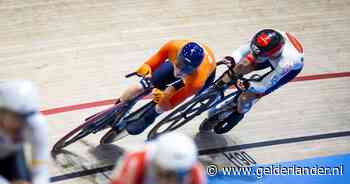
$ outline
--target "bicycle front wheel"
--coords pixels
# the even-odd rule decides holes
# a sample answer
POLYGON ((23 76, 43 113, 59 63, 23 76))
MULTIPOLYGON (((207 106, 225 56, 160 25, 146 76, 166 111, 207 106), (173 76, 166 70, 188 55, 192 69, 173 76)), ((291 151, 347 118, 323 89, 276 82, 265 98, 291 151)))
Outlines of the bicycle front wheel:
POLYGON ((92 133, 95 133, 103 129, 103 128, 107 127, 109 121, 112 119, 115 112, 118 107, 114 106, 97 114, 93 117, 90 118, 82 124, 77 127, 68 133, 64 136, 58 141, 56 143, 53 147, 52 149, 52 153, 56 153, 60 152, 63 148, 68 146, 68 145, 72 144, 81 139, 92 133))
POLYGON ((160 135, 177 129, 181 127, 194 118, 210 108, 223 96, 220 91, 214 90, 213 90, 195 97, 177 108, 169 114, 152 128, 147 137, 149 141, 150 140, 160 135))

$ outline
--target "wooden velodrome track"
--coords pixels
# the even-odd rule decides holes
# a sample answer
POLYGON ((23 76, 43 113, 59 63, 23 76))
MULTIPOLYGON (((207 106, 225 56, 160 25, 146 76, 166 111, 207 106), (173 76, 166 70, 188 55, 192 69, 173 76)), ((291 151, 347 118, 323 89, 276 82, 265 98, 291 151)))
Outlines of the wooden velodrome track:
MULTIPOLYGON (((339 132, 350 131, 350 84, 349 79, 350 61, 350 0, 322 0, 318 1, 302 0, 287 0, 283 1, 269 0, 262 1, 254 0, 218 0, 214 1, 204 0, 147 0, 122 1, 104 0, 57 0, 53 1, 35 0, 1 0, 0 5, 0 79, 31 79, 39 85, 42 96, 42 109, 48 114, 47 118, 50 128, 50 146, 69 130, 80 124, 84 118, 107 106, 93 107, 100 103, 51 110, 53 108, 117 98, 125 88, 136 80, 125 80, 123 76, 137 67, 166 41, 172 39, 192 39, 207 43, 215 52, 217 59, 229 54, 242 43, 246 42, 257 29, 264 27, 272 27, 293 33, 303 42, 305 50, 305 66, 300 76, 311 76, 302 79, 318 79, 293 82, 261 100, 238 126, 225 136, 197 135, 197 127, 203 116, 198 118, 183 128, 179 130, 195 137, 200 149, 217 148, 281 139, 339 132)), ((101 134, 91 136, 68 148, 69 153, 60 155, 50 163, 50 174, 54 176, 109 165, 119 157, 122 150, 136 149, 145 139, 146 132, 139 136, 129 137, 108 147, 96 147, 101 134)), ((350 152, 350 136, 343 136, 335 138, 319 139, 323 136, 311 140, 270 146, 255 147, 244 150, 259 163, 270 163, 346 153, 350 152)), ((107 183, 109 173, 75 178, 68 180, 60 180, 60 183, 107 183)), ((219 162, 225 159, 222 155, 200 157, 204 162, 212 160, 219 162)))

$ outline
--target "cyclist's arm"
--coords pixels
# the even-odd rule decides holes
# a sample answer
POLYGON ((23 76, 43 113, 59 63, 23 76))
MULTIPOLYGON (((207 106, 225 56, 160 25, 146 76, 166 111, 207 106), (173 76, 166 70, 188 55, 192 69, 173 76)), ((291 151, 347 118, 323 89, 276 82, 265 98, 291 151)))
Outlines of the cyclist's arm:
MULTIPOLYGON (((249 73, 255 70, 256 70, 255 63, 254 64, 254 59, 251 54, 249 54, 246 56, 238 63, 236 65, 233 69, 234 74, 240 75, 244 75, 249 73)), ((224 83, 228 83, 232 80, 231 79, 230 75, 232 75, 230 70, 227 70, 221 79, 222 82, 224 83)))
POLYGON ((172 47, 172 42, 174 41, 169 41, 164 45, 153 55, 145 61, 145 65, 146 64, 150 66, 152 71, 153 71, 157 68, 168 58, 170 50, 172 47))
MULTIPOLYGON (((246 43, 237 49, 233 51, 233 52, 231 55, 236 63, 236 65, 234 69, 234 72, 237 74, 241 74, 243 75, 249 73, 254 70, 253 58, 252 57, 250 53, 249 43, 246 43)), ((224 74, 221 80, 223 83, 227 83, 230 82, 231 79, 229 75, 228 76, 229 71, 226 71, 226 72, 225 76, 224 74)))
POLYGON ((251 55, 253 54, 249 53, 238 63, 237 63, 234 69, 234 71, 236 74, 243 75, 247 74, 255 70, 255 58, 251 55))
POLYGON ((49 157, 48 138, 48 130, 47 123, 41 114, 38 113, 30 117, 29 117, 28 121, 30 125, 29 132, 29 140, 32 145, 32 170, 33 184, 45 184, 49 183, 48 162, 49 157))
POLYGON ((158 104, 159 106, 162 111, 167 111, 172 109, 182 102, 186 100, 189 97, 193 95, 202 88, 198 86, 185 86, 177 90, 174 87, 170 86, 172 87, 168 87, 164 92, 164 96, 158 104))
POLYGON ((189 97, 197 93, 205 84, 207 80, 212 73, 215 69, 215 58, 211 55, 207 57, 206 56, 203 62, 196 71, 182 79, 171 84, 165 91, 163 97, 158 104, 161 110, 164 111, 170 110, 172 109, 179 104, 184 101, 189 97))
POLYGON ((289 62, 285 62, 282 60, 281 60, 275 69, 272 71, 267 75, 260 81, 251 81, 248 90, 249 91, 253 93, 259 94, 263 94, 270 88, 275 85, 286 75, 292 71, 294 67, 298 67, 297 65, 293 66, 293 63, 289 62))
POLYGON ((203 87, 205 83, 207 78, 208 78, 209 68, 208 71, 199 71, 197 75, 191 76, 186 77, 182 82, 180 81, 169 87, 164 91, 164 98, 162 98, 158 105, 159 105, 160 109, 164 111, 167 111, 172 109, 184 101, 189 97, 195 94, 203 87))

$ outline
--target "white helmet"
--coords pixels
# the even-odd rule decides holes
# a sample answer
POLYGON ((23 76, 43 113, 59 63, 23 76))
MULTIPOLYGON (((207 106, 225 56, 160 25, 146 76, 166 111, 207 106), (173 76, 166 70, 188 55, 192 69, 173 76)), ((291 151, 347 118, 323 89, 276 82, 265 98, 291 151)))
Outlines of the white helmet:
POLYGON ((155 155, 154 161, 157 165, 163 169, 177 171, 185 171, 190 169, 197 161, 197 147, 192 139, 182 134, 172 132, 160 136, 159 138, 155 140, 155 155))
POLYGON ((31 114, 39 111, 39 98, 38 91, 36 87, 32 82, 28 81, 7 81, 5 82, 0 82, 0 108, 3 108, 20 114, 25 115, 31 114))

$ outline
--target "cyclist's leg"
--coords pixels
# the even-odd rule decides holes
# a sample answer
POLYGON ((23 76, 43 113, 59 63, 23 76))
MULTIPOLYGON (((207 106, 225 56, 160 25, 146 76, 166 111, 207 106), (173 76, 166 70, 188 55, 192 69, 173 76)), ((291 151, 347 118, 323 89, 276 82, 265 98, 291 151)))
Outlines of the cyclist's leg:
POLYGON ((208 110, 208 118, 211 119, 214 117, 218 118, 218 120, 223 120, 222 117, 225 117, 225 114, 220 113, 220 116, 215 116, 225 108, 230 109, 231 107, 231 109, 235 108, 236 104, 234 104, 235 98, 238 98, 234 96, 231 97, 226 99, 219 103, 215 106, 208 110))
POLYGON ((135 83, 137 84, 133 84, 125 90, 122 94, 119 99, 121 103, 122 102, 126 102, 129 101, 139 94, 141 94, 144 90, 144 88, 142 84, 140 83, 135 83))
POLYGON ((242 94, 238 100, 238 106, 237 110, 238 112, 243 114, 249 111, 253 105, 257 102, 258 99, 269 94, 279 88, 292 80, 300 73, 301 69, 297 69, 299 70, 295 70, 286 75, 274 85, 268 89, 266 91, 264 94, 257 94, 246 92, 242 94))
POLYGON ((30 182, 31 180, 30 172, 27 166, 23 149, 22 147, 21 149, 17 151, 9 156, 1 160, 0 161, 0 175, 2 176, 11 182, 16 181, 25 181, 30 182))
MULTIPOLYGON (((155 87, 156 88, 163 90, 170 84, 180 80, 174 76, 174 71, 173 64, 170 62, 166 61, 153 72, 150 80, 155 87)), ((154 107, 150 109, 144 114, 143 118, 138 121, 130 122, 127 127, 127 130, 129 134, 136 135, 141 133, 149 126, 153 123, 155 119, 160 113, 156 111, 156 106, 154 106, 154 107)))
MULTIPOLYGON (((235 106, 228 116, 217 124, 214 129, 215 133, 220 134, 221 134, 225 133, 229 131, 239 123, 244 117, 244 114, 246 113, 242 113, 238 111, 239 106, 242 101, 242 99, 247 99, 247 98, 251 99, 248 101, 251 103, 247 103, 245 104, 250 106, 248 108, 250 108, 251 107, 253 103, 255 103, 258 98, 259 97, 255 95, 257 94, 251 94, 253 93, 248 94, 244 92, 238 98, 237 106, 235 106)), ((246 105, 245 108, 247 108, 248 107, 246 105)))
POLYGON ((126 128, 127 132, 132 135, 137 135, 141 133, 154 122, 155 119, 159 114, 155 109, 154 105, 153 107, 148 109, 142 117, 143 118, 138 119, 135 121, 133 121, 129 122, 126 128))
POLYGON ((175 77, 174 74, 174 67, 172 63, 168 61, 166 61, 155 70, 152 74, 151 81, 155 88, 157 88, 163 90, 167 88, 167 84, 168 85, 181 79, 175 77))
MULTIPOLYGON (((215 133, 220 134, 221 134, 225 133, 229 131, 239 123, 244 117, 245 113, 249 111, 252 106, 256 103, 259 98, 263 96, 263 95, 256 94, 247 92, 243 92, 237 97, 238 98, 229 102, 231 103, 226 103, 220 110, 227 105, 231 105, 232 106, 232 110, 229 115, 225 115, 224 119, 222 118, 219 119, 217 124, 214 129, 215 133)), ((263 69, 269 67, 269 65, 263 64, 258 67, 259 69, 263 69)), ((267 72, 264 76, 268 75, 271 72, 267 72)))
POLYGON ((228 116, 229 116, 232 111, 235 107, 236 105, 232 102, 234 102, 236 97, 234 95, 224 100, 208 110, 207 118, 202 122, 199 129, 201 130, 199 131, 211 131, 216 125, 222 121, 228 116), (227 109, 226 113, 221 113, 225 107, 225 109, 227 109))
POLYGON ((264 94, 255 94, 250 92, 246 92, 242 93, 238 99, 237 108, 237 110, 232 112, 232 114, 224 121, 229 123, 229 127, 230 129, 226 129, 224 133, 228 131, 234 127, 235 126, 244 118, 244 114, 248 112, 257 101, 263 96, 265 96, 270 93, 284 85, 293 79, 300 73, 301 69, 300 69, 292 72, 291 72, 285 76, 278 82, 273 86, 267 90, 264 94))
MULTIPOLYGON (((173 66, 170 61, 165 61, 167 62, 162 63, 156 70, 152 72, 152 75, 150 79, 152 84, 157 88, 161 89, 165 89, 167 84, 169 84, 177 80, 179 80, 178 79, 174 77, 173 70, 173 66)), ((138 83, 134 84, 130 87, 122 94, 120 98, 121 102, 124 102, 130 100, 134 97, 143 92, 145 88, 145 81, 142 80, 138 83)))
POLYGON ((244 114, 248 112, 257 101, 260 97, 265 96, 263 95, 257 94, 249 92, 243 92, 239 97, 237 103, 237 108, 236 113, 239 114, 244 114))

